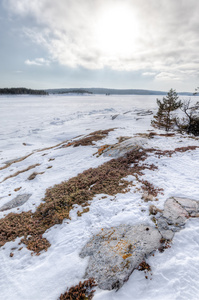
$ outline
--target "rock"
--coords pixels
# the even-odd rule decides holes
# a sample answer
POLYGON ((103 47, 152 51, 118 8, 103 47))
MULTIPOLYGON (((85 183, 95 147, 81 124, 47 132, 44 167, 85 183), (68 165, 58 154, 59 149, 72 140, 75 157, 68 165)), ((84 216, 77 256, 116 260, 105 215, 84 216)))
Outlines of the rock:
POLYGON ((117 114, 112 116, 112 120, 116 119, 119 115, 120 114, 117 114))
POLYGON ((171 225, 177 226, 181 226, 185 224, 186 220, 189 216, 188 212, 174 199, 176 198, 171 198, 167 199, 164 206, 163 215, 164 218, 167 219, 168 224, 171 225))
POLYGON ((190 216, 199 217, 199 201, 191 200, 192 199, 172 197, 166 200, 164 206, 164 210, 162 211, 154 206, 151 206, 151 211, 156 217, 152 216, 156 224, 156 228, 142 224, 133 226, 127 225, 122 225, 108 229, 102 229, 100 233, 96 235, 85 245, 80 254, 82 258, 89 256, 88 266, 86 270, 85 277, 90 278, 94 278, 99 287, 100 288, 109 290, 114 289, 118 289, 127 281, 133 270, 138 268, 139 264, 149 255, 158 248, 161 252, 168 247, 166 240, 172 240, 176 231, 180 230, 184 227, 187 220, 190 216))
POLYGON ((199 209, 199 202, 195 200, 184 198, 173 197, 166 200, 164 207, 163 213, 156 219, 159 232, 162 234, 163 238, 167 239, 169 240, 173 238, 175 232, 176 232, 184 228, 186 222, 189 217, 198 217, 199 209))
POLYGON ((125 154, 133 150, 137 150, 141 148, 144 144, 146 144, 148 139, 144 138, 129 138, 129 139, 111 146, 104 150, 103 154, 104 156, 108 156, 116 158, 123 156, 127 155, 125 154))
POLYGON ((85 276, 89 278, 94 278, 100 289, 119 289, 128 279, 131 274, 145 258, 148 255, 160 247, 161 236, 157 229, 146 225, 137 225, 133 226, 127 225, 122 225, 109 229, 103 229, 100 233, 96 235, 85 245, 80 254, 82 258, 89 256, 89 261, 85 276))
POLYGON ((12 200, 3 205, 0 209, 0 211, 4 211, 10 209, 21 206, 22 205, 30 198, 31 194, 22 194, 17 196, 12 200))
POLYGON ((174 198, 176 202, 180 204, 191 216, 196 216, 199 212, 199 202, 197 201, 186 198, 182 198, 176 197, 174 198))
POLYGON ((138 113, 137 111, 137 115, 142 116, 152 115, 154 113, 150 110, 145 110, 144 109, 140 110, 138 113))

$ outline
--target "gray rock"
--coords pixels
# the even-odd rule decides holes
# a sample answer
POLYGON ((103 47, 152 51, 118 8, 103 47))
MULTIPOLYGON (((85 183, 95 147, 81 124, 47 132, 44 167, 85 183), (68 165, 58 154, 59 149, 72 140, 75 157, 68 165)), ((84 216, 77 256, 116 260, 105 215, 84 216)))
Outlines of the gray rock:
POLYGON ((112 120, 116 119, 119 115, 120 114, 117 114, 112 116, 112 120))
POLYGON ((168 224, 170 224, 176 226, 180 226, 185 224, 186 220, 189 216, 188 212, 174 199, 176 198, 171 198, 167 199, 164 206, 163 215, 164 218, 167 219, 168 224))
POLYGON ((163 213, 156 219, 157 223, 157 226, 159 231, 164 238, 170 240, 173 238, 175 232, 176 232, 184 228, 186 222, 189 217, 199 217, 199 202, 195 200, 184 198, 173 197, 166 200, 164 207, 163 213))
POLYGON ((180 204, 191 216, 194 216, 198 214, 199 212, 199 202, 195 200, 187 199, 189 198, 182 198, 176 197, 174 198, 176 202, 180 204))
POLYGON ((152 115, 154 113, 150 110, 143 110, 145 109, 141 110, 138 112, 137 111, 137 115, 142 116, 152 115))
POLYGON ((80 257, 90 256, 88 267, 87 266, 85 277, 93 277, 96 281, 101 289, 106 289, 110 290, 115 288, 118 289, 127 281, 133 270, 137 268, 141 262, 145 259, 145 257, 161 246, 160 242, 161 236, 157 229, 146 225, 138 225, 134 226, 126 225, 121 225, 118 227, 114 227, 110 229, 105 229, 91 239, 85 246, 80 253, 80 257))
POLYGON ((120 143, 118 143, 112 146, 110 146, 106 149, 104 151, 103 155, 105 156, 117 158, 123 156, 127 155, 125 154, 133 150, 137 150, 141 148, 144 144, 146 144, 148 139, 144 138, 130 138, 120 143))
POLYGON ((30 198, 31 194, 23 194, 19 195, 12 200, 3 205, 0 209, 0 211, 4 211, 10 209, 21 206, 22 205, 30 198))

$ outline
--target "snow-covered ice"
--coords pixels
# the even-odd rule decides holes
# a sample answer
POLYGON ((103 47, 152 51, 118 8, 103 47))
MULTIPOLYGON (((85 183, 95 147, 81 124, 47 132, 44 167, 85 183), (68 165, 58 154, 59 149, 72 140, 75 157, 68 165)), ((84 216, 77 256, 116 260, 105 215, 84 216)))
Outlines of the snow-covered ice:
MULTIPOLYGON (((151 130, 161 132, 151 127, 150 123, 153 115, 145 113, 147 109, 155 113, 157 109, 156 96, 54 96, 41 97, 27 96, 0 96, 0 168, 4 166, 6 162, 26 156, 24 160, 12 164, 7 168, 0 170, 0 203, 0 207, 20 194, 32 194, 27 202, 20 207, 5 211, 0 213, 1 218, 11 212, 34 211, 41 202, 47 188, 70 178, 91 167, 97 167, 111 158, 101 156, 97 158, 94 154, 100 145, 116 143, 119 136, 134 136, 139 133, 147 133, 151 130), (109 129, 116 128, 104 139, 98 142, 93 146, 84 146, 63 148, 54 146, 81 135, 85 135, 97 130, 109 129), (35 164, 39 164, 35 168, 3 181, 7 177, 25 169, 35 164), (34 171, 44 173, 36 176, 34 180, 26 180, 34 171)), ((39 256, 32 256, 29 250, 25 247, 18 252, 20 238, 5 244, 0 250, 0 300, 55 300, 69 287, 82 281, 88 260, 79 258, 79 253, 88 240, 101 229, 122 224, 139 224, 144 223, 153 226, 148 210, 151 203, 141 200, 141 193, 135 190, 139 183, 134 183, 129 192, 102 199, 102 195, 98 195, 92 200, 89 211, 78 218, 77 211, 82 209, 76 205, 70 214, 71 219, 49 229, 44 235, 51 242, 51 247, 39 256), (11 252, 15 253, 13 257, 9 257, 11 252)), ((191 219, 186 223, 186 228, 175 234, 171 247, 163 253, 157 252, 147 260, 152 270, 152 276, 146 280, 144 272, 134 271, 130 278, 118 292, 97 289, 93 300, 147 300, 152 299, 171 300, 197 300, 199 293, 199 255, 199 219, 191 219)), ((170 157, 163 157, 159 158, 151 156, 147 159, 147 163, 154 163, 159 169, 155 171, 145 170, 142 178, 165 190, 163 195, 159 195, 155 205, 162 209, 166 199, 172 196, 183 197, 199 200, 198 182, 199 178, 199 149, 176 153, 170 157)), ((193 145, 199 146, 199 140, 177 134, 173 137, 156 136, 148 141, 148 146, 164 150, 193 145)), ((195 102, 199 97, 194 97, 195 102)))

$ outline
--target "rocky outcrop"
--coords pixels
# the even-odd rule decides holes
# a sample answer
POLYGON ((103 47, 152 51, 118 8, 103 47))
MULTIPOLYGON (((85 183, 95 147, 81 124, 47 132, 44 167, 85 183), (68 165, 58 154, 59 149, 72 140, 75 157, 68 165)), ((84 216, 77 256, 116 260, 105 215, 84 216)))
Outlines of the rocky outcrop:
POLYGON ((160 247, 161 235, 157 229, 150 226, 142 225, 137 225, 133 226, 127 225, 122 225, 109 229, 102 229, 100 233, 94 236, 85 246, 80 253, 80 257, 84 258, 85 256, 89 256, 89 263, 86 272, 85 277, 94 278, 100 288, 110 290, 115 288, 118 289, 127 281, 133 270, 137 268, 141 262, 145 259, 145 257, 160 247))
POLYGON ((157 224, 158 229, 163 237, 164 238, 169 240, 173 238, 175 232, 176 232, 184 228, 186 222, 188 218, 193 217, 199 217, 199 202, 194 200, 189 199, 185 198, 173 197, 168 199, 167 199, 164 205, 164 209, 162 214, 156 218, 157 224))
POLYGON ((22 194, 20 195, 19 195, 12 200, 3 205, 0 209, 0 211, 3 211, 8 210, 13 208, 18 207, 22 205, 30 198, 31 194, 22 194))
POLYGON ((148 139, 147 138, 143 138, 135 137, 134 138, 130 138, 124 141, 108 147, 103 151, 103 155, 105 156, 112 157, 116 158, 124 156, 129 152, 133 150, 137 150, 141 148, 143 145, 147 143, 148 139))
POLYGON ((191 199, 173 197, 166 200, 163 210, 153 208, 150 212, 155 215, 154 219, 156 224, 156 227, 147 226, 142 224, 133 226, 127 225, 122 225, 108 229, 102 229, 100 233, 96 235, 85 245, 80 254, 82 258, 89 256, 89 261, 85 276, 89 278, 94 278, 98 285, 102 289, 119 289, 130 276, 134 269, 138 268, 139 264, 149 255, 158 249, 162 252, 167 246, 168 240, 171 240, 176 232, 183 229, 188 218, 193 217, 199 217, 199 202, 191 199))

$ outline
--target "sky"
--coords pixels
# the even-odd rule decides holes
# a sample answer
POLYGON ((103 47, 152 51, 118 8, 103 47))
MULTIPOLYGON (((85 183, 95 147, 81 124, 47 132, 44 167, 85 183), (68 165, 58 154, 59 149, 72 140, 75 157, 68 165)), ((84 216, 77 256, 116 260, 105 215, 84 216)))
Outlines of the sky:
POLYGON ((142 89, 167 91, 171 88, 181 91, 194 92, 195 88, 199 86, 199 0, 56 0, 0 0, 0 87, 22 87, 42 89, 51 88, 65 88, 92 87, 142 89))

